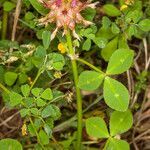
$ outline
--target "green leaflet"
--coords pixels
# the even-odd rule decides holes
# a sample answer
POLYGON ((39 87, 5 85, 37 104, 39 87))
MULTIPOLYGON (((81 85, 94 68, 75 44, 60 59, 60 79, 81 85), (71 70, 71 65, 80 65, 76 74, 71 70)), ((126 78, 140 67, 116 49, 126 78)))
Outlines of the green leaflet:
POLYGON ((13 9, 15 8, 15 4, 11 2, 7 1, 5 1, 3 5, 3 7, 4 11, 9 12, 13 9))
POLYGON ((109 77, 106 77, 104 83, 104 98, 106 103, 109 107, 118 111, 126 111, 128 107, 129 103, 129 95, 128 91, 125 86, 121 83, 109 77))
POLYGON ((11 92, 9 96, 10 96, 10 103, 13 108, 15 106, 21 104, 23 98, 20 94, 13 92, 11 92))
POLYGON ((24 97, 25 95, 25 97, 29 96, 30 90, 30 88, 28 84, 24 85, 21 86, 21 91, 24 97))
POLYGON ((3 150, 23 150, 22 146, 17 140, 6 138, 8 139, 4 139, 0 140, 0 149, 3 150))
POLYGON ((89 51, 91 47, 91 41, 92 40, 88 39, 83 43, 82 48, 84 50, 89 51))
POLYGON ((53 94, 51 89, 49 88, 45 89, 47 90, 43 90, 45 91, 41 94, 41 98, 45 99, 46 100, 52 100, 53 98, 53 94))
POLYGON ((141 21, 140 21, 138 25, 139 25, 140 29, 146 32, 150 31, 150 19, 145 19, 141 21))
POLYGON ((109 16, 115 17, 116 16, 120 16, 121 14, 120 10, 118 8, 111 4, 107 4, 103 6, 103 9, 105 13, 109 16))
POLYGON ((121 112, 115 111, 111 114, 109 126, 110 126, 110 132, 111 136, 115 136, 115 135, 123 133, 129 130, 131 127, 133 123, 133 119, 132 114, 130 110, 125 111, 127 112, 121 112))
POLYGON ((18 74, 17 73, 8 71, 8 73, 7 71, 4 75, 4 79, 5 83, 9 86, 12 86, 15 82, 17 80, 18 74))
POLYGON ((129 144, 125 141, 124 140, 120 140, 112 138, 108 139, 108 140, 105 146, 104 150, 130 150, 129 144))
POLYGON ((90 91, 95 90, 99 87, 102 82, 104 78, 104 75, 95 71, 85 71, 81 73, 79 77, 78 86, 80 88, 84 90, 90 91))
POLYGON ((50 31, 45 31, 47 30, 43 31, 42 36, 43 45, 45 49, 48 49, 50 45, 51 38, 51 34, 50 31))
POLYGON ((115 37, 115 38, 108 42, 106 46, 102 49, 101 54, 101 55, 104 59, 105 61, 109 61, 110 58, 114 51, 115 52, 117 50, 118 40, 118 36, 115 37))
POLYGON ((49 138, 47 134, 42 130, 40 130, 39 135, 40 140, 43 145, 47 145, 49 142, 49 138))
POLYGON ((105 122, 102 118, 98 117, 90 117, 92 118, 88 118, 86 121, 86 130, 89 135, 93 137, 100 138, 108 138, 109 136, 108 130, 105 122))
POLYGON ((109 61, 107 69, 106 74, 110 74, 112 75, 116 74, 120 74, 128 70, 132 64, 134 55, 134 52, 132 50, 124 49, 119 49, 115 51, 112 55, 109 61))
POLYGON ((46 15, 48 12, 48 10, 39 3, 38 0, 29 0, 32 6, 42 15, 46 15))

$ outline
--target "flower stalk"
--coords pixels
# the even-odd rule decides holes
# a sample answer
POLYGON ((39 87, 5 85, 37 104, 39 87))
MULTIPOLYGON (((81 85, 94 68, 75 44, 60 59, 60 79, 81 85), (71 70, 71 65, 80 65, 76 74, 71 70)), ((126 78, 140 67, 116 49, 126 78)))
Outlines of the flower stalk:
MULTIPOLYGON (((75 87, 76 91, 76 95, 77 107, 77 123, 78 121, 77 126, 77 144, 76 149, 79 150, 81 149, 82 133, 82 98, 80 90, 78 86, 77 87, 78 81, 78 74, 77 63, 75 59, 72 59, 71 62, 72 66, 72 70, 73 74, 75 87)), ((74 54, 75 56, 75 52, 72 45, 72 40, 71 35, 69 29, 66 35, 67 43, 69 51, 68 54, 73 56, 74 54)))
MULTIPOLYGON (((64 35, 66 36, 68 51, 68 56, 70 57, 71 61, 73 75, 76 92, 77 108, 77 122, 78 120, 77 129, 77 141, 76 150, 81 150, 82 132, 82 98, 80 90, 78 86, 78 75, 77 60, 78 56, 77 56, 73 47, 72 41, 72 37, 74 37, 76 39, 80 40, 80 38, 76 32, 75 29, 76 24, 83 24, 84 26, 88 26, 94 23, 84 19, 81 14, 81 10, 82 11, 87 8, 95 8, 95 6, 97 3, 98 2, 93 3, 92 4, 90 0, 89 1, 83 2, 79 0, 46 0, 48 1, 42 0, 38 0, 39 2, 43 4, 43 6, 50 10, 48 14, 40 19, 39 18, 39 23, 40 25, 44 25, 46 26, 51 23, 55 23, 56 27, 52 33, 51 35, 51 39, 52 41, 55 37, 58 31, 59 30, 63 29, 63 34, 62 32, 63 37, 64 35)), ((61 44, 59 47, 58 47, 61 52, 65 52, 61 44)), ((92 65, 89 66, 93 67, 92 65)))

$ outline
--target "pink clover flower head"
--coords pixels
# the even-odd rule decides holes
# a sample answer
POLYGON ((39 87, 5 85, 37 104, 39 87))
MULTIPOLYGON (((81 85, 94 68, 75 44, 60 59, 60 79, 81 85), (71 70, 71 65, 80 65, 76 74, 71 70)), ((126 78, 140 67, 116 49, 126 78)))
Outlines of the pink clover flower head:
POLYGON ((79 23, 80 23, 86 26, 93 24, 93 23, 84 19, 81 14, 81 11, 88 7, 95 8, 95 5, 98 3, 91 3, 91 1, 83 2, 82 2, 79 0, 39 0, 39 2, 43 4, 43 6, 50 10, 50 12, 44 17, 40 19, 39 20, 40 24, 43 25, 47 25, 50 23, 55 23, 56 25, 56 27, 51 36, 51 41, 56 36, 58 29, 64 28, 64 33, 62 34, 66 34, 68 28, 69 29, 72 31, 72 32, 75 38, 79 39, 79 38, 75 31, 75 25, 79 23))

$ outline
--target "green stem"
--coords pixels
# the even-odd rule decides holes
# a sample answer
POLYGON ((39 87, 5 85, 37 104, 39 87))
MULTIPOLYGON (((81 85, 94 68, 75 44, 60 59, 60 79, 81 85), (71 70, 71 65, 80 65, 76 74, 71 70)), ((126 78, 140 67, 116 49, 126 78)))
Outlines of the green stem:
MULTIPOLYGON (((77 64, 75 59, 71 60, 73 74, 75 87, 76 88, 76 92, 77 106, 77 122, 78 120, 77 129, 77 143, 76 148, 77 150, 81 150, 82 133, 82 99, 80 90, 77 85, 78 83, 78 73, 77 64)), ((67 42, 67 43, 69 50, 69 55, 70 55, 74 56, 75 54, 75 52, 72 45, 72 41, 70 33, 70 32, 69 30, 66 36, 67 42)))
POLYGON ((10 92, 5 86, 0 83, 0 88, 4 91, 9 94, 10 92))
POLYGON ((31 90, 35 84, 42 73, 44 71, 41 69, 40 68, 33 82, 30 87, 30 92, 31 90))
POLYGON ((40 141, 40 139, 39 135, 37 131, 31 118, 29 118, 31 124, 37 137, 38 142, 41 146, 43 150, 45 149, 43 145, 40 141))
POLYGON ((7 30, 8 16, 8 12, 4 11, 3 10, 3 14, 2 27, 2 32, 1 37, 3 41, 6 37, 7 30))
POLYGON ((81 62, 85 64, 96 71, 101 73, 103 74, 105 73, 93 65, 86 61, 80 58, 77 58, 77 61, 81 62))

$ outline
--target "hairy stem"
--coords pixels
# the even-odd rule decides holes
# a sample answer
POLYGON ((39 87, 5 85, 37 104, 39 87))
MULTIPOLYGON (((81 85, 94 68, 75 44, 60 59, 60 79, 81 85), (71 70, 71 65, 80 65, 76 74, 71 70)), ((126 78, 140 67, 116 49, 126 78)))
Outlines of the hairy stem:
POLYGON ((2 30, 1 37, 3 41, 6 37, 7 30, 8 16, 8 12, 4 11, 3 10, 3 14, 2 25, 2 30))
MULTIPOLYGON (((72 59, 71 61, 73 74, 75 87, 76 88, 76 92, 77 108, 77 119, 78 123, 77 126, 77 144, 76 149, 79 150, 81 149, 82 133, 82 99, 80 90, 77 85, 78 83, 78 73, 77 64, 75 59, 72 59)), ((71 37, 70 32, 69 30, 66 36, 67 42, 67 43, 69 50, 69 55, 74 56, 75 54, 75 52, 72 45, 72 41, 71 37)))

